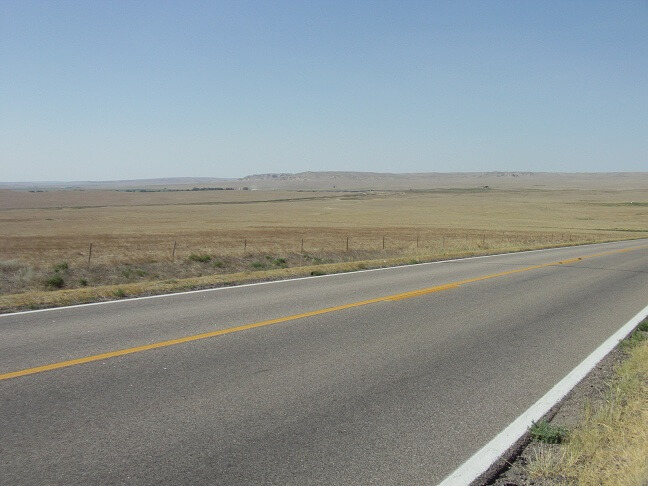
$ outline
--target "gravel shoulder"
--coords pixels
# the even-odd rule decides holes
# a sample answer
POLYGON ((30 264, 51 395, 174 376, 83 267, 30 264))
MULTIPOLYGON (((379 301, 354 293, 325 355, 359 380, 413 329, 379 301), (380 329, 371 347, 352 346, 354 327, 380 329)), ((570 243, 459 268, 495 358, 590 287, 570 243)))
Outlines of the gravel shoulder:
MULTIPOLYGON (((627 358, 627 353, 618 345, 614 350, 607 355, 564 399, 550 410, 544 417, 549 423, 570 430, 579 425, 583 417, 585 406, 589 405, 595 408, 604 402, 609 388, 609 384, 615 373, 615 369, 627 358)), ((548 445, 530 440, 529 434, 525 434, 507 453, 484 474, 474 482, 473 486, 481 485, 507 486, 536 485, 540 486, 562 484, 568 484, 559 478, 550 480, 544 479, 532 479, 529 475, 527 469, 529 462, 535 458, 539 449, 548 445)))

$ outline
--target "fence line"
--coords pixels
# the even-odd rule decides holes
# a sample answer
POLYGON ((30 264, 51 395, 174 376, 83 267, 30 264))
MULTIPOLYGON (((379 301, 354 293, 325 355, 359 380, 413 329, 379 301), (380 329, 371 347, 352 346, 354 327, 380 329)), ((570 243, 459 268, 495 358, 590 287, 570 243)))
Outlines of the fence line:
POLYGON ((45 257, 52 261, 73 260, 86 257, 88 266, 102 264, 109 260, 126 262, 130 260, 147 259, 159 261, 161 255, 167 254, 161 260, 168 259, 170 253, 172 262, 187 259, 192 254, 208 253, 213 256, 219 255, 223 258, 241 256, 240 249, 236 250, 237 243, 243 247, 243 257, 253 257, 260 254, 321 253, 358 252, 363 253, 410 251, 439 252, 511 247, 538 244, 590 241, 595 233, 578 234, 549 232, 451 231, 401 232, 391 231, 385 232, 375 231, 360 233, 339 231, 331 233, 324 232, 310 236, 306 234, 301 235, 240 237, 219 237, 211 241, 205 237, 189 237, 184 240, 170 239, 155 243, 147 242, 140 237, 136 239, 117 238, 74 245, 45 245, 46 239, 39 245, 16 245, 14 249, 0 248, 0 259, 23 258, 35 260, 45 257))

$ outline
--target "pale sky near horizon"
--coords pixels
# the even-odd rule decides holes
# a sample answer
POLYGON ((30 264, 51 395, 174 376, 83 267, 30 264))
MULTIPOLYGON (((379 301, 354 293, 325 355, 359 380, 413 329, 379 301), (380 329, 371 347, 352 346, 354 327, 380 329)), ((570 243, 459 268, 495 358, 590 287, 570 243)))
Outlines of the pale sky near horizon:
POLYGON ((648 2, 644 1, 184 1, 56 1, 0 0, 0 182, 108 180, 168 177, 241 177, 256 173, 337 170, 389 172, 561 171, 570 172, 648 171, 648 2))

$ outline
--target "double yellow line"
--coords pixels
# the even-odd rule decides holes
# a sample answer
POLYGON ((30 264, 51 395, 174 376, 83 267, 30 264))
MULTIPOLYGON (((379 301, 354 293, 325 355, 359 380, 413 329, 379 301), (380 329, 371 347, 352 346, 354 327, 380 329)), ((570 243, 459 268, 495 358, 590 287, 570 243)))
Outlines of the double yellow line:
POLYGON ((583 260, 632 251, 648 247, 644 245, 620 250, 616 250, 565 260, 532 266, 476 277, 442 285, 361 301, 263 321, 242 325, 190 336, 114 351, 11 372, 0 375, 0 381, 43 372, 112 358, 175 345, 229 334, 320 315, 382 302, 392 302, 457 288, 462 285, 553 266, 575 263, 583 260))

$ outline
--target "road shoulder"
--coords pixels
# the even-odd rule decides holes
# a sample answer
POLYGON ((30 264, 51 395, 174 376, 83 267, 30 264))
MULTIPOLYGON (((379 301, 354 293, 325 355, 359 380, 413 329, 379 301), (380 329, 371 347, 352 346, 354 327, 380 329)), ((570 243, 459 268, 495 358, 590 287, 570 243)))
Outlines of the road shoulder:
MULTIPOLYGON (((595 367, 566 397, 549 411, 542 419, 548 423, 555 429, 570 431, 583 426, 586 409, 596 411, 603 407, 610 398, 610 388, 613 383, 618 369, 630 356, 630 348, 622 343, 617 346, 602 360, 595 367)), ((550 448, 560 449, 560 445, 545 443, 532 439, 528 433, 512 447, 483 475, 475 481, 473 485, 511 486, 516 485, 544 485, 565 484, 568 480, 564 477, 542 478, 532 477, 529 471, 529 467, 550 448)), ((642 334, 645 346, 645 340, 648 333, 635 331, 642 334)))

